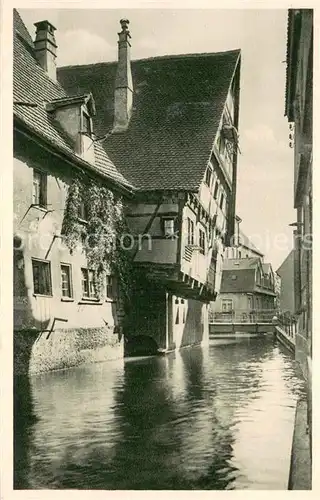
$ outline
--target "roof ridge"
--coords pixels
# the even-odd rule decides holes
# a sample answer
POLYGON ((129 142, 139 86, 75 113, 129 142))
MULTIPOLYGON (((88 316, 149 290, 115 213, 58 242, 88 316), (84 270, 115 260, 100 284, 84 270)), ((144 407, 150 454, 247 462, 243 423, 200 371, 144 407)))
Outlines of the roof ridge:
MULTIPOLYGON (((131 60, 132 63, 139 62, 158 60, 185 59, 191 58, 202 57, 223 56, 229 54, 240 54, 242 49, 232 49, 227 51, 211 52, 207 52, 176 54, 169 54, 158 56, 152 56, 144 58, 134 59, 131 60)), ((109 65, 117 64, 117 60, 112 61, 106 61, 94 63, 86 64, 59 66, 58 69, 79 68, 84 68, 109 65)))

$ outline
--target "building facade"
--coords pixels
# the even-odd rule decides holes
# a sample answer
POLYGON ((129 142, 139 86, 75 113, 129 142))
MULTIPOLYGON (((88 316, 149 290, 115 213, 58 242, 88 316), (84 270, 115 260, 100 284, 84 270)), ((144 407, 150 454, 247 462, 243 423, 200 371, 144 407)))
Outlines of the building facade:
POLYGON ((264 255, 253 243, 245 234, 240 227, 242 220, 239 216, 235 216, 235 228, 233 241, 231 246, 227 246, 225 249, 225 259, 233 259, 252 258, 257 257, 264 261, 264 255))
POLYGON ((215 299, 220 287, 225 245, 229 245, 234 235, 235 205, 237 172, 240 62, 240 51, 160 57, 130 61, 131 39, 127 20, 122 20, 119 36, 119 62, 60 68, 57 74, 61 83, 70 94, 92 92, 97 106, 97 113, 94 122, 100 135, 105 136, 104 149, 123 174, 138 189, 127 211, 127 223, 135 242, 133 259, 136 276, 130 309, 127 315, 126 340, 127 353, 144 352, 146 345, 152 351, 166 351, 208 341, 208 318, 209 302, 215 299))
POLYGON ((254 258, 238 259, 226 259, 223 264, 222 279, 220 293, 217 298, 216 302, 212 304, 213 314, 213 320, 216 321, 222 320, 229 321, 249 322, 263 320, 273 316, 275 309, 275 302, 276 296, 274 274, 270 264, 263 264, 258 256, 254 258))
POLYGON ((286 88, 285 113, 289 123, 290 133, 290 146, 294 148, 294 186, 293 201, 297 216, 296 222, 292 224, 295 228, 294 235, 295 246, 294 251, 294 290, 295 310, 298 320, 296 338, 296 357, 308 382, 309 394, 309 421, 311 430, 311 389, 312 367, 312 244, 312 211, 313 205, 312 182, 313 119, 313 9, 290 9, 288 15, 286 88))
MULTIPOLYGON (((133 188, 117 169, 100 145, 94 142, 92 126, 95 104, 91 94, 68 96, 56 79, 56 45, 53 26, 47 21, 36 24, 36 37, 33 41, 18 13, 14 10, 14 160, 13 164, 14 234, 14 333, 15 373, 36 373, 73 366, 88 361, 119 358, 123 357, 123 339, 120 332, 121 315, 115 277, 108 273, 104 276, 105 282, 98 295, 94 271, 89 265, 83 245, 79 245, 72 253, 65 243, 64 226, 69 193, 75 178, 80 174, 88 186, 104 186, 114 204, 130 198, 133 188)), ((81 232, 89 224, 84 209, 76 214, 75 223, 81 232)), ((85 199, 79 205, 85 209, 85 199)), ((89 187, 85 197, 90 197, 89 187)))
POLYGON ((281 279, 281 288, 279 300, 279 308, 281 312, 288 312, 294 315, 295 311, 295 304, 294 281, 294 250, 292 250, 281 265, 277 271, 277 272, 281 279))

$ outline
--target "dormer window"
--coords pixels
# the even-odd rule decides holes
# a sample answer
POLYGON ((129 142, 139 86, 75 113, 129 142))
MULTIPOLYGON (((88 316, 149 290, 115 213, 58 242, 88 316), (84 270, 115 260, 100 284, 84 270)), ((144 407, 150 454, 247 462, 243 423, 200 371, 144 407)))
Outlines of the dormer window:
POLYGON ((82 110, 82 133, 87 135, 91 137, 92 135, 92 121, 88 113, 85 112, 87 111, 82 110))
POLYGON ((47 103, 45 107, 47 112, 52 114, 54 119, 67 136, 69 136, 70 142, 73 146, 74 152, 88 162, 94 164, 95 160, 95 148, 91 146, 93 141, 92 134, 93 136, 92 118, 95 114, 95 104, 92 94, 85 94, 85 95, 65 97, 53 100, 47 103))

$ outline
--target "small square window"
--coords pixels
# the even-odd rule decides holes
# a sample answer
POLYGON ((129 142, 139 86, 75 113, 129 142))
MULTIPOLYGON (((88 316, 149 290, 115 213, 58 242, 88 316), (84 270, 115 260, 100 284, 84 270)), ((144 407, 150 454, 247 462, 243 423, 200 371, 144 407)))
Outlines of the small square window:
POLYGON ((71 265, 69 264, 61 264, 60 269, 61 267, 61 289, 62 297, 72 298, 73 296, 72 288, 71 271, 71 265))
POLYGON ((84 268, 81 269, 82 275, 82 293, 84 298, 96 299, 98 298, 95 285, 94 275, 94 271, 84 268))
POLYGON ((42 261, 37 259, 32 259, 33 281, 34 294, 44 295, 51 296, 52 292, 51 271, 50 262, 46 261, 42 261))
POLYGON ((222 312, 231 312, 233 307, 233 303, 232 299, 223 299, 222 302, 222 312))
POLYGON ((165 237, 170 237, 175 235, 175 219, 173 218, 164 218, 163 221, 163 230, 165 237))
POLYGON ((32 204, 46 208, 47 204, 47 174, 40 171, 33 169, 33 187, 32 200, 32 204))

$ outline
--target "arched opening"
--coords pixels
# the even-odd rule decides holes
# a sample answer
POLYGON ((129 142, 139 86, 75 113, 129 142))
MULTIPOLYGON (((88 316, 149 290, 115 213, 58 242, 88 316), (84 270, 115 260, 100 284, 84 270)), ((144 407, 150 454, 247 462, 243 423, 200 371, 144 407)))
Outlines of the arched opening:
POLYGON ((143 335, 136 335, 138 336, 133 336, 127 339, 125 343, 125 356, 138 356, 153 355, 157 354, 158 349, 158 345, 156 341, 152 337, 143 335))

